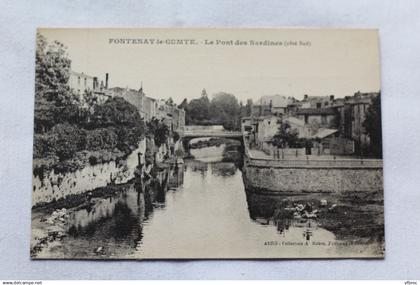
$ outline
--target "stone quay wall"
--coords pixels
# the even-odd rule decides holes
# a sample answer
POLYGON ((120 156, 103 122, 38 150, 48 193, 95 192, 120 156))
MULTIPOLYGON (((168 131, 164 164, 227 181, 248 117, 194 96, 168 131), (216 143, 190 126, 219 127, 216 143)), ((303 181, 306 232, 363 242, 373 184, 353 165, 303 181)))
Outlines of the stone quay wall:
POLYGON ((383 191, 383 172, 382 168, 364 167, 292 167, 275 166, 273 167, 255 165, 246 160, 243 169, 243 177, 246 189, 258 192, 277 193, 294 193, 317 192, 329 192, 333 193, 373 191, 383 191))
POLYGON ((244 138, 245 142, 245 150, 243 172, 243 179, 247 191, 264 192, 270 194, 320 192, 342 193, 349 192, 383 191, 383 161, 380 159, 343 159, 339 160, 323 159, 295 160, 285 160, 261 159, 253 157, 248 150, 247 142, 244 138))
POLYGON ((144 162, 144 155, 146 151, 146 142, 144 138, 139 144, 137 149, 132 152, 126 159, 117 164, 114 160, 108 163, 98 164, 93 166, 89 165, 77 171, 68 173, 56 173, 52 170, 43 177, 33 176, 32 206, 36 206, 43 203, 48 203, 61 198, 65 198, 70 195, 81 194, 99 187, 103 187, 109 184, 113 179, 116 184, 125 183, 134 177, 134 172, 138 164, 138 153, 141 152, 144 162))

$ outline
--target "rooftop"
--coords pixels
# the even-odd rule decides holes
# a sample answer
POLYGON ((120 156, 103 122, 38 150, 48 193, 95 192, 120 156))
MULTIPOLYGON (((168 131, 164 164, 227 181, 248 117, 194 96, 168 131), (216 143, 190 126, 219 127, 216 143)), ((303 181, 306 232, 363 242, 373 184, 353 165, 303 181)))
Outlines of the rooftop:
POLYGON ((328 108, 303 108, 298 110, 297 113, 299 115, 335 115, 336 113, 335 109, 330 107, 328 108))
POLYGON ((94 76, 89 75, 85 74, 82 72, 83 73, 76 72, 72 70, 70 71, 71 75, 82 77, 90 78, 94 78, 94 76))
POLYGON ((294 99, 290 97, 282 96, 284 95, 280 95, 276 94, 278 95, 266 95, 261 97, 256 103, 256 105, 270 105, 271 102, 272 106, 272 107, 277 108, 275 107, 280 108, 278 107, 284 108, 288 106, 286 105, 293 103, 294 101, 294 99))
POLYGON ((331 135, 339 131, 335 129, 321 128, 313 135, 312 134, 312 138, 318 138, 322 139, 331 135))

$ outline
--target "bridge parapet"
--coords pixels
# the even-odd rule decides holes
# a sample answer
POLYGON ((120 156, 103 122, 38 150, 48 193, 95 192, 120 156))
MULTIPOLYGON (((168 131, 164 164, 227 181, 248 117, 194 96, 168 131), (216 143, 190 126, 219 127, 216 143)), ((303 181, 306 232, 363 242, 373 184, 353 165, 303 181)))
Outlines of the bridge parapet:
POLYGON ((230 138, 228 137, 235 138, 240 138, 242 137, 242 133, 241 132, 229 131, 184 131, 184 137, 196 137, 194 138, 201 137, 223 137, 230 138))

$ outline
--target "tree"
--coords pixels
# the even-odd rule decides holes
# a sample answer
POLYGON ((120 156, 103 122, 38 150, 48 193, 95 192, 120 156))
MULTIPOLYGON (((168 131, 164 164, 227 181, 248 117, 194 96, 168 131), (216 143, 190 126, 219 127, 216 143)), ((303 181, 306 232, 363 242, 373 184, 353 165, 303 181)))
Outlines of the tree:
POLYGON ((152 120, 147 123, 147 132, 149 137, 153 137, 154 139, 155 145, 159 147, 166 142, 169 136, 169 130, 168 126, 156 118, 153 118, 152 120))
POLYGON ((144 127, 144 123, 136 107, 128 102, 122 97, 112 97, 103 104, 98 104, 94 105, 94 110, 92 116, 91 124, 95 127, 120 126, 141 127, 145 128, 144 127))
POLYGON ((68 123, 55 125, 47 135, 48 141, 48 145, 49 149, 44 151, 55 154, 59 159, 61 161, 72 158, 76 152, 85 146, 85 138, 84 131, 80 129, 75 126, 68 123))
MULTIPOLYGON (((184 98, 183 102, 178 106, 184 109, 186 113, 185 118, 187 125, 209 125, 222 124, 227 130, 236 130, 240 129, 240 118, 246 114, 250 113, 250 105, 245 107, 240 105, 237 99, 234 95, 223 92, 214 95, 211 101, 209 99, 206 91, 204 88, 199 99, 194 99, 189 102, 184 98)), ((250 101, 248 104, 252 104, 250 101)))
POLYGON ((191 122, 210 120, 210 102, 209 100, 205 89, 203 89, 201 96, 199 99, 195 99, 191 100, 186 111, 188 112, 191 122))
POLYGON ((278 132, 274 136, 272 140, 272 144, 280 148, 292 147, 296 145, 298 141, 298 132, 296 129, 292 128, 290 124, 287 122, 283 122, 280 126, 278 132))
POLYGON ((373 100, 372 104, 367 110, 365 121, 363 123, 363 127, 365 128, 366 132, 370 138, 370 149, 371 153, 379 157, 382 157, 382 137, 381 114, 381 92, 373 100))
POLYGON ((56 124, 60 123, 69 122, 73 123, 77 121, 78 109, 77 103, 78 99, 72 92, 68 86, 68 82, 70 75, 70 68, 71 62, 67 55, 65 46, 59 42, 55 41, 48 46, 47 40, 38 32, 36 40, 35 85, 35 133, 41 133, 46 132, 56 124))
POLYGON ((215 94, 211 102, 210 111, 212 121, 223 125, 226 129, 231 130, 235 130, 239 129, 240 125, 239 119, 240 115, 240 106, 237 99, 234 95, 222 92, 215 94))

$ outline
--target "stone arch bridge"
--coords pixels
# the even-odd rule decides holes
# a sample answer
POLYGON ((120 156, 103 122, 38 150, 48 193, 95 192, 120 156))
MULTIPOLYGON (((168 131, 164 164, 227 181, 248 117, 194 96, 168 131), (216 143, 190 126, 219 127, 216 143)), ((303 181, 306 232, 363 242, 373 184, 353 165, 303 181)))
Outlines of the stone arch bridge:
POLYGON ((214 138, 225 138, 237 140, 243 144, 243 134, 239 131, 231 131, 225 130, 223 126, 217 125, 210 126, 185 126, 182 138, 184 150, 189 151, 189 143, 192 139, 209 137, 214 138))

